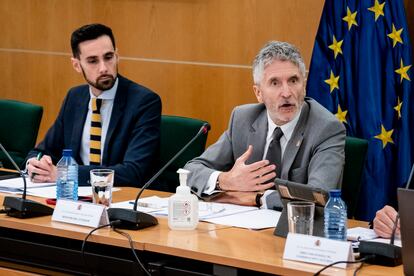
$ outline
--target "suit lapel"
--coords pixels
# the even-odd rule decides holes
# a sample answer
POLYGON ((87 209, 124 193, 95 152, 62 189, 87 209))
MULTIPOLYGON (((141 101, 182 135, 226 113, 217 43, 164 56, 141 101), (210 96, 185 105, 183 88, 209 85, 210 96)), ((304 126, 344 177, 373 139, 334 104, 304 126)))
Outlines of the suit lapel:
POLYGON ((303 142, 304 137, 304 133, 309 115, 309 104, 305 101, 302 109, 300 117, 292 135, 292 136, 287 145, 283 156, 281 178, 288 179, 288 175, 291 167, 300 148, 303 142))
POLYGON ((248 161, 249 164, 262 160, 264 152, 264 148, 266 141, 267 130, 268 126, 266 108, 261 111, 258 116, 251 126, 248 139, 248 145, 253 145, 253 152, 251 156, 248 161))
POLYGON ((102 164, 107 164, 108 156, 108 151, 109 147, 108 146, 114 133, 114 131, 120 120, 122 118, 124 107, 126 103, 126 92, 128 89, 128 85, 124 78, 119 75, 118 74, 119 82, 117 90, 115 97, 109 124, 107 133, 105 141, 105 148, 102 159, 102 164))
POLYGON ((82 139, 82 135, 85 122, 89 106, 90 96, 89 92, 89 88, 86 84, 79 93, 80 95, 77 97, 76 102, 77 110, 79 110, 79 115, 81 119, 75 119, 74 122, 72 135, 71 140, 72 149, 75 157, 78 156, 78 160, 80 160, 80 146, 82 139))

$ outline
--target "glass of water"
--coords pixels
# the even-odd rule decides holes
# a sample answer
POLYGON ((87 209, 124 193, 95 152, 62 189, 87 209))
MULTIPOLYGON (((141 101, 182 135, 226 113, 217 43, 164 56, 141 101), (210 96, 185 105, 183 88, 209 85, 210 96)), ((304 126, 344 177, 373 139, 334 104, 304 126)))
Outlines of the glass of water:
POLYGON ((289 232, 308 235, 312 235, 313 231, 314 213, 315 205, 313 202, 297 201, 291 201, 293 202, 288 202, 287 207, 287 211, 289 228, 289 232))
POLYGON ((93 203, 97 204, 101 204, 105 205, 109 207, 111 205, 112 197, 112 189, 114 181, 114 170, 108 169, 94 169, 90 171, 90 182, 92 187, 93 203))

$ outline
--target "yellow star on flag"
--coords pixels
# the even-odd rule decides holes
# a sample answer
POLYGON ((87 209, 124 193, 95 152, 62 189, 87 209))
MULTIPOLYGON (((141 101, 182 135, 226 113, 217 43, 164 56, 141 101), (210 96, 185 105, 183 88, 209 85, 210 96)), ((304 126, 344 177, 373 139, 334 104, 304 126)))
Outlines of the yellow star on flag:
POLYGON ((384 1, 382 4, 381 3, 380 5, 378 0, 375 0, 375 5, 369 8, 368 9, 368 10, 375 13, 375 20, 376 22, 380 15, 384 16, 384 12, 383 10, 385 3, 384 1))
POLYGON ((338 53, 342 54, 342 50, 341 48, 343 41, 344 40, 337 41, 334 35, 333 38, 333 43, 327 47, 331 48, 330 49, 334 51, 334 54, 335 60, 336 58, 338 54, 338 53))
POLYGON ((401 82, 405 79, 409 81, 410 81, 410 79, 407 72, 409 72, 408 71, 412 65, 410 65, 404 66, 403 61, 401 58, 400 66, 401 67, 394 71, 401 76, 400 81, 401 82))
POLYGON ((401 34, 403 30, 403 28, 402 28, 397 31, 393 23, 392 26, 392 32, 387 35, 389 37, 393 40, 393 46, 394 48, 397 43, 398 42, 402 44, 403 44, 402 37, 401 39, 401 34))
POLYGON ((391 137, 394 130, 392 129, 389 131, 388 132, 382 124, 381 125, 381 133, 374 137, 382 141, 383 147, 384 149, 388 142, 389 143, 394 143, 391 137))
POLYGON ((348 30, 350 30, 353 25, 358 26, 356 19, 357 11, 356 11, 353 13, 352 14, 348 6, 347 9, 347 15, 345 17, 341 18, 348 23, 348 30))
POLYGON ((398 96, 397 100, 397 104, 394 108, 395 111, 396 109, 398 116, 398 118, 401 118, 401 113, 402 103, 399 98, 398 96))
POLYGON ((330 78, 325 80, 325 83, 329 84, 330 88, 330 92, 332 93, 332 92, 335 88, 339 90, 339 86, 338 84, 340 76, 335 76, 332 71, 331 69, 330 78))
POLYGON ((342 111, 341 107, 340 106, 339 104, 338 106, 338 110, 336 114, 335 115, 338 120, 342 123, 347 123, 346 116, 348 111, 346 110, 342 111))

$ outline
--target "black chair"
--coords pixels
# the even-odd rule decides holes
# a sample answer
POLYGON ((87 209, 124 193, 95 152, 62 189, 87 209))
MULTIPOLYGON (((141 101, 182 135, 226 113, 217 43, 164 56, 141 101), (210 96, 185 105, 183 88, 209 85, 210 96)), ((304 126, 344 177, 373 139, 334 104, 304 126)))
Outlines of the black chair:
MULTIPOLYGON (((160 168, 164 165, 179 151, 197 134, 201 127, 206 121, 190 118, 176 116, 162 115, 161 120, 161 134, 160 157, 160 168)), ((155 186, 157 189, 171 192, 175 192, 175 188, 179 185, 178 173, 177 175, 176 171, 181 168, 190 160, 202 154, 205 148, 207 137, 207 133, 198 137, 193 144, 188 147, 160 176, 155 186)))
MULTIPOLYGON (((37 105, 11 100, 0 99, 0 142, 9 153, 15 162, 22 168, 24 165, 24 161, 28 153, 35 145, 41 120, 43 112, 43 108, 37 105)), ((4 168, 14 169, 14 167, 3 153, 0 151, 0 161, 4 168)))
POLYGON ((368 140, 352 137, 346 137, 345 148, 345 162, 343 178, 342 185, 342 198, 347 205, 348 218, 354 218, 358 203, 362 179, 361 180, 368 147, 368 140))

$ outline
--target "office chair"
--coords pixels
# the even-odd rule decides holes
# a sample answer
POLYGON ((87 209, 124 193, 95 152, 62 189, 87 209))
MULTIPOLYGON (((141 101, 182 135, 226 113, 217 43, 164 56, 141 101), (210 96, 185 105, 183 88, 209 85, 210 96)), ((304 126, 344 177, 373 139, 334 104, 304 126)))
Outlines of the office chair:
POLYGON ((368 147, 368 140, 352 137, 346 137, 345 146, 345 162, 343 178, 342 185, 342 198, 347 205, 348 218, 354 218, 359 198, 360 191, 362 179, 362 175, 368 147))
MULTIPOLYGON (((160 168, 165 164, 180 150, 197 134, 201 127, 206 121, 190 118, 176 116, 162 115, 161 118, 161 133, 160 156, 160 168)), ((175 192, 175 188, 179 185, 178 173, 177 175, 176 171, 181 168, 190 160, 202 154, 205 148, 208 132, 204 135, 202 135, 196 140, 161 174, 156 185, 153 186, 158 188, 157 189, 171 192, 175 192)))
MULTIPOLYGON (((41 120, 43 112, 43 107, 37 105, 11 100, 0 99, 0 141, 20 168, 24 167, 24 161, 28 153, 35 145, 41 120)), ((0 152, 0 161, 4 168, 15 169, 7 158, 4 153, 0 152)))

